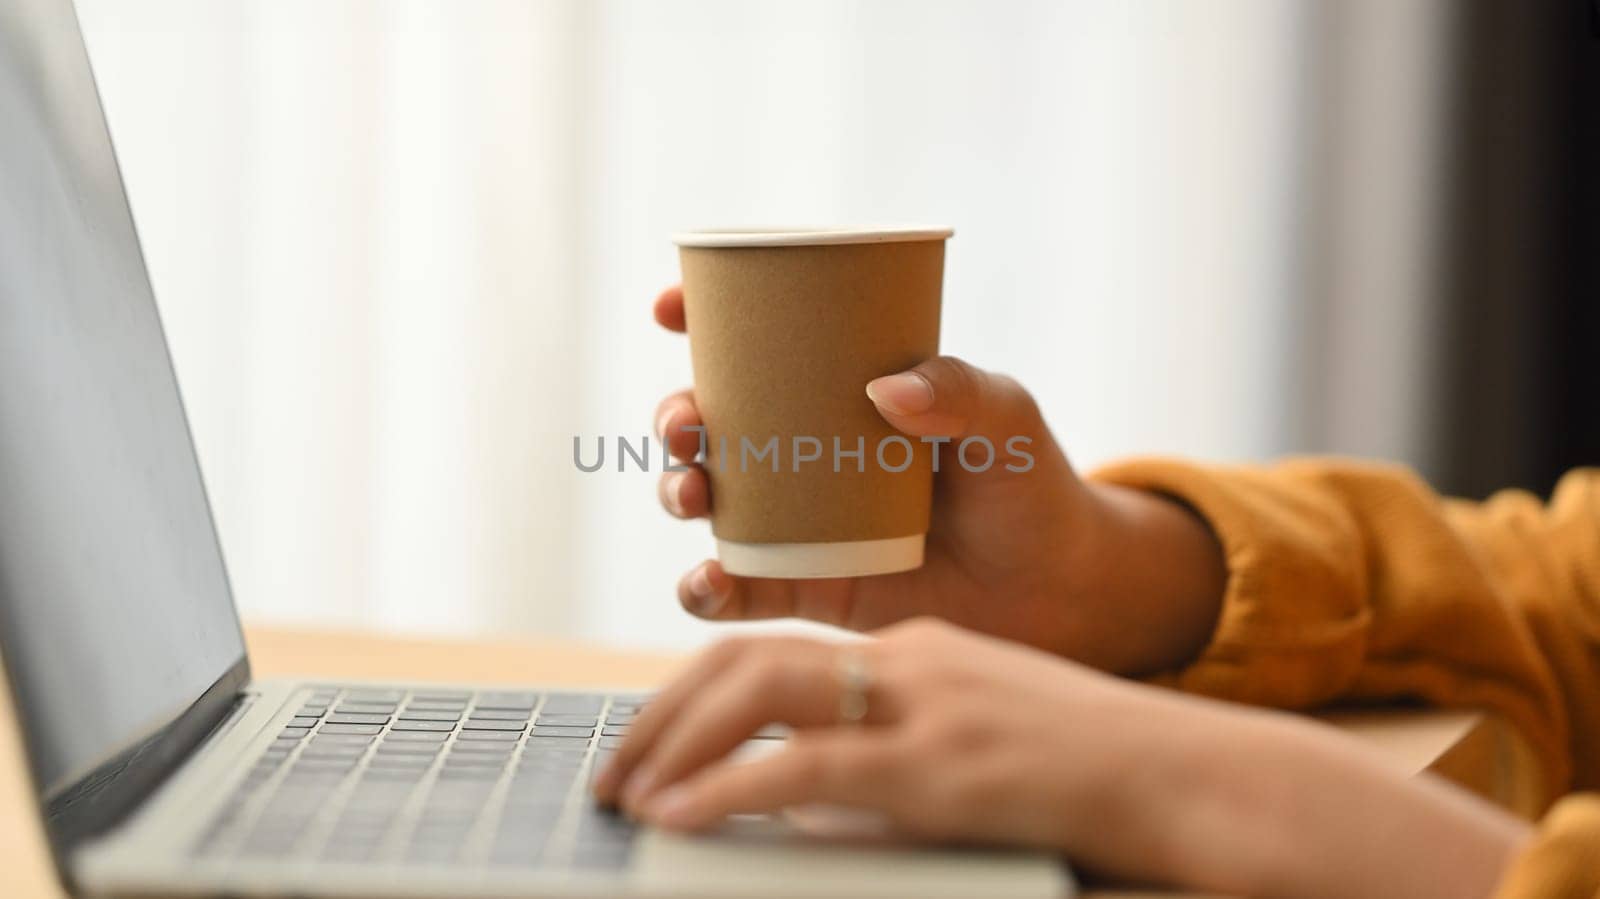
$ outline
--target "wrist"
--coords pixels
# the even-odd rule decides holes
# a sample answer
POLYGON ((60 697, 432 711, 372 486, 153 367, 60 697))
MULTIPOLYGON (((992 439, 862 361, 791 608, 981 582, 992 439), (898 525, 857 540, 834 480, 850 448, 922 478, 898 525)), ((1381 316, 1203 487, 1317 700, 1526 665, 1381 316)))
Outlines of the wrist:
POLYGON ((1239 895, 1487 897, 1527 837, 1527 825, 1495 807, 1427 775, 1406 775, 1376 757, 1368 748, 1312 722, 1270 712, 1235 708, 1210 701, 1178 698, 1207 717, 1189 722, 1199 737, 1179 752, 1172 745, 1152 748, 1144 766, 1151 773, 1134 799, 1148 818, 1142 824, 1152 835, 1149 852, 1162 877, 1187 886, 1239 895))
POLYGON ((1218 712, 1220 704, 1125 682, 1124 727, 1118 727, 1116 745, 1106 758, 1106 776, 1094 778, 1081 802, 1093 824, 1070 831, 1066 849, 1098 877, 1231 895, 1268 895, 1272 874, 1260 860, 1286 854, 1276 843, 1285 838, 1285 828, 1259 826, 1276 815, 1268 811, 1282 801, 1271 796, 1280 781, 1263 773, 1253 712, 1218 712))
POLYGON ((1181 502, 1147 491, 1090 481, 1086 483, 1089 526, 1083 530, 1088 551, 1080 557, 1076 595, 1113 599, 1099 606, 1114 609, 1116 620, 1107 622, 1101 637, 1105 642, 1105 660, 1085 660, 1122 675, 1146 675, 1178 668, 1196 659, 1214 634, 1227 581, 1227 569, 1221 545, 1204 520, 1181 502))

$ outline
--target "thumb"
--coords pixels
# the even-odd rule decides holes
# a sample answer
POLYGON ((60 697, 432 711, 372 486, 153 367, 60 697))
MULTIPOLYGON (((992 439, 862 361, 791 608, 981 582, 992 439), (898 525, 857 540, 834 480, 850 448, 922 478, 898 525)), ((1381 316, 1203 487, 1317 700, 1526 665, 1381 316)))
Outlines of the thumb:
POLYGON ((913 436, 986 437, 998 445, 1014 435, 1039 439, 1047 435, 1038 407, 1029 393, 1014 378, 984 371, 954 357, 941 356, 922 363, 905 372, 878 378, 866 385, 866 393, 886 421, 900 431, 913 436))

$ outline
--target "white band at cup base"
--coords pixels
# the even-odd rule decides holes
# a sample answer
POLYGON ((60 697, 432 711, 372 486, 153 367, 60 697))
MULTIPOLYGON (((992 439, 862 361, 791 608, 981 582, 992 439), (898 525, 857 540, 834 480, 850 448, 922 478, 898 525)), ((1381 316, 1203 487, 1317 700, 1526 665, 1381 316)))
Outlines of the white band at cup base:
POLYGON ((753 544, 718 539, 718 556, 724 570, 734 575, 777 578, 809 578, 850 577, 893 573, 919 568, 924 560, 925 533, 903 537, 874 540, 839 542, 753 544))

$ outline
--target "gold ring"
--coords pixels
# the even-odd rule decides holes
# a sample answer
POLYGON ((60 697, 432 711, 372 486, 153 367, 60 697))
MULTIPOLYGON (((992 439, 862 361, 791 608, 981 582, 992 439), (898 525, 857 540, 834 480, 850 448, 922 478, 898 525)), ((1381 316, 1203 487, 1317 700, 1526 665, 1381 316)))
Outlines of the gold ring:
POLYGON ((841 724, 851 726, 859 725, 866 719, 868 711, 868 692, 871 685, 871 674, 864 655, 857 649, 846 647, 838 651, 837 670, 841 686, 839 705, 839 719, 841 724))

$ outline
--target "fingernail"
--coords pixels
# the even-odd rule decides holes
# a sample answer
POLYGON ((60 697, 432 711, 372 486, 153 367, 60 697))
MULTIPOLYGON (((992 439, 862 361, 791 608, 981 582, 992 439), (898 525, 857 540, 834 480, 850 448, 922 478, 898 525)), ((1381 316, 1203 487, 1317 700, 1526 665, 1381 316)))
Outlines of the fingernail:
POLYGON ((682 473, 669 474, 664 492, 667 504, 675 514, 681 516, 685 515, 682 495, 686 479, 686 475, 682 473))
POLYGON ((907 372, 874 379, 866 387, 866 393, 875 404, 886 411, 903 415, 913 415, 928 411, 934 404, 933 386, 919 374, 907 372))
POLYGON ((669 408, 662 411, 656 423, 656 430, 657 436, 664 440, 667 439, 668 432, 675 409, 669 408))
POLYGON ((700 614, 705 615, 714 613, 721 603, 721 598, 715 585, 711 582, 708 565, 702 564, 693 571, 689 577, 688 586, 695 603, 695 610, 700 614))
POLYGON ((624 807, 633 808, 650 792, 654 785, 655 775, 653 769, 646 766, 638 769, 629 777, 623 788, 621 796, 621 803, 624 807))
POLYGON ((671 829, 683 829, 693 825, 692 797, 689 790, 682 786, 673 786, 665 791, 658 797, 650 802, 642 817, 648 822, 660 827, 671 829))

